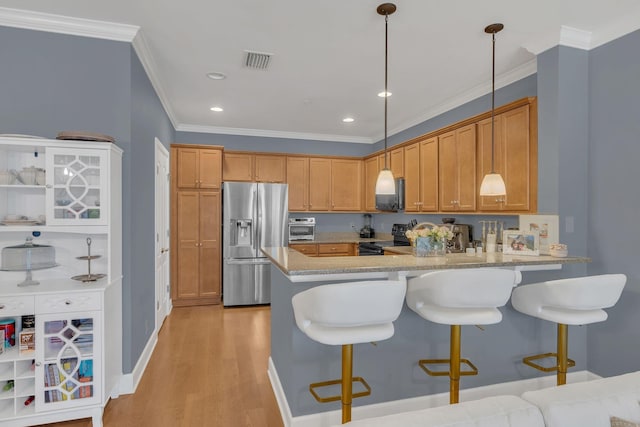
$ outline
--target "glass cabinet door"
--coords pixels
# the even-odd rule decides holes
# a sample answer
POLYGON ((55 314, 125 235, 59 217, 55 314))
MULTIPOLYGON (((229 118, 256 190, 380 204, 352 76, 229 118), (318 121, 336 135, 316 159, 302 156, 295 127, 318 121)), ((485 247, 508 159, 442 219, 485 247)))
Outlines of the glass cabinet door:
POLYGON ((38 342, 36 346, 36 411, 50 410, 57 407, 72 407, 101 402, 100 363, 100 352, 99 321, 99 317, 90 313, 74 313, 72 314, 48 315, 38 316, 36 322, 38 342))
POLYGON ((78 150, 72 151, 65 149, 53 148, 47 150, 47 225, 71 225, 76 224, 107 225, 106 213, 107 177, 107 153, 99 150, 78 150))

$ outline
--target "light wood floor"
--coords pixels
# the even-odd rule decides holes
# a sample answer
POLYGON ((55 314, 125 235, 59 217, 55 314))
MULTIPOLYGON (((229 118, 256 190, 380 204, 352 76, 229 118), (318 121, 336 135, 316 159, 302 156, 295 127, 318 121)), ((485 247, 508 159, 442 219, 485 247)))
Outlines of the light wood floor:
MULTIPOLYGON (((122 396, 109 402, 105 410, 103 419, 105 427, 221 426, 279 427, 283 425, 267 374, 267 365, 270 352, 270 307, 241 307, 224 309, 220 306, 174 308, 160 332, 158 343, 135 394, 122 396)), ((49 427, 84 427, 91 426, 90 418, 62 423, 50 424, 49 427)))

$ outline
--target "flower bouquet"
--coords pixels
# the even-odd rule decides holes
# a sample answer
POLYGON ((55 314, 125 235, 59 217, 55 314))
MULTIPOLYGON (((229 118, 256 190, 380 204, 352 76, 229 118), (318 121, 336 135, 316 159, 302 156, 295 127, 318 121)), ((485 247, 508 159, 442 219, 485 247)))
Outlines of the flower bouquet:
POLYGON ((411 230, 406 231, 405 236, 411 241, 414 256, 422 257, 433 256, 445 256, 447 247, 447 241, 453 238, 453 233, 447 225, 439 226, 426 222, 417 225, 411 230))

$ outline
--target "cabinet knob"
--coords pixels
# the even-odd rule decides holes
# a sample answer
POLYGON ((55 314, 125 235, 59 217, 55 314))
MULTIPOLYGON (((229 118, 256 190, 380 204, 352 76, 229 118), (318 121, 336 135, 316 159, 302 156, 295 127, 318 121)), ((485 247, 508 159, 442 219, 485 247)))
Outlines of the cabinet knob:
POLYGON ((498 198, 494 200, 496 201, 494 202, 499 203, 503 203, 506 201, 502 198, 498 198))
POLYGON ((0 304, 0 310, 4 309, 5 307, 5 305, 4 304, 0 304))
POLYGON ((72 301, 70 300, 66 300, 65 303, 65 305, 71 305, 72 303, 72 301))
POLYGON ((35 363, 36 366, 39 367, 43 364, 42 363, 38 361, 38 362, 35 363))

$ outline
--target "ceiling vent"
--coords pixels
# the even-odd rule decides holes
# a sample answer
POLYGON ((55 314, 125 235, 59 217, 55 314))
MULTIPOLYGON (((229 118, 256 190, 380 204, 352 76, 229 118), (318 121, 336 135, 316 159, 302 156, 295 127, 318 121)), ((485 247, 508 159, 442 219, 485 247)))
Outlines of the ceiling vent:
POLYGON ((260 70, 265 70, 268 68, 272 54, 245 50, 244 66, 248 68, 260 70))

